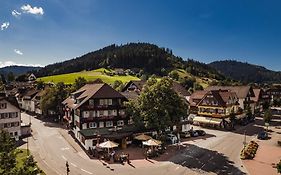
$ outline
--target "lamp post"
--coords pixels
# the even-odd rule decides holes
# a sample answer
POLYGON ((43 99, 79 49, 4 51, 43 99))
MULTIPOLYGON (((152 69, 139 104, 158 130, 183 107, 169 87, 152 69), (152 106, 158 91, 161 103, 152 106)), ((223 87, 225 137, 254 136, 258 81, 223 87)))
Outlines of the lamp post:
POLYGON ((69 167, 68 161, 66 161, 66 174, 69 175, 70 170, 69 167))

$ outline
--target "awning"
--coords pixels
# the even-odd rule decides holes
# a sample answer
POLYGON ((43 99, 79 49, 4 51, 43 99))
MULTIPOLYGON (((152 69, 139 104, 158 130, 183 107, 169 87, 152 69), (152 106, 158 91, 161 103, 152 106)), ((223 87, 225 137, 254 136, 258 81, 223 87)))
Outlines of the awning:
POLYGON ((193 118, 193 122, 203 123, 208 124, 213 124, 220 125, 222 121, 222 119, 216 118, 205 117, 199 116, 197 116, 193 118))

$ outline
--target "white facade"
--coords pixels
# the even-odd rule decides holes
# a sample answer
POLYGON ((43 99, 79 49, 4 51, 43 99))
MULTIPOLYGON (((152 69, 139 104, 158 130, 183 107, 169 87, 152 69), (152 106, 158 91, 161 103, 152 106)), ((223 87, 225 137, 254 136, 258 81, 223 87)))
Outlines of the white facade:
POLYGON ((20 109, 13 105, 5 99, 1 99, 0 102, 0 129, 2 129, 10 133, 11 136, 18 140, 21 135, 21 116, 20 109))

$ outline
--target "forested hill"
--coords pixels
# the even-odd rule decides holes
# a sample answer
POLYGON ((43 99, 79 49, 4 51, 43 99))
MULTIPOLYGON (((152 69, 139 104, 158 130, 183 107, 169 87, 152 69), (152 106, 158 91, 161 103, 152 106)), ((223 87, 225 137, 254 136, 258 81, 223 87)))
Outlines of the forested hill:
POLYGON ((41 67, 25 66, 19 66, 13 65, 15 66, 9 66, 0 68, 0 73, 6 76, 8 73, 12 73, 16 76, 27 73, 31 71, 35 71, 41 69, 41 67))
POLYGON ((269 83, 280 82, 281 80, 281 72, 280 72, 269 70, 264 67, 247 63, 240 62, 232 60, 226 60, 224 61, 216 61, 209 64, 210 66, 214 68, 221 73, 225 75, 225 76, 235 80, 238 80, 244 83, 269 83))
POLYGON ((135 68, 142 69, 146 74, 166 75, 172 70, 178 68, 184 69, 193 74, 197 76, 203 76, 218 79, 223 79, 225 78, 216 71, 216 70, 205 64, 193 60, 189 60, 185 61, 180 57, 174 56, 171 49, 165 48, 161 48, 156 45, 147 43, 131 43, 124 45, 111 45, 104 48, 67 61, 62 62, 49 65, 40 70, 36 73, 37 77, 62 74, 82 71, 85 70, 91 70, 99 68, 119 68, 130 69, 135 68))

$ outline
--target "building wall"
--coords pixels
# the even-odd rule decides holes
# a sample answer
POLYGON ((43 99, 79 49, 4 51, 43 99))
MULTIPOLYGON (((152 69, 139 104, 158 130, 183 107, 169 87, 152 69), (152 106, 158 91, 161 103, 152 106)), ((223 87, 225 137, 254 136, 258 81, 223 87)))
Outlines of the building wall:
POLYGON ((21 135, 21 116, 20 109, 12 105, 8 102, 6 100, 2 100, 0 103, 6 103, 7 105, 8 106, 4 109, 0 109, 0 128, 5 130, 5 131, 9 132, 11 136, 18 140, 21 135), (9 117, 8 113, 17 113, 17 117, 9 117), (11 123, 17 123, 16 126, 10 126, 8 127, 4 125, 11 125, 11 123), (2 116, 8 115, 8 117, 4 117, 2 116))

